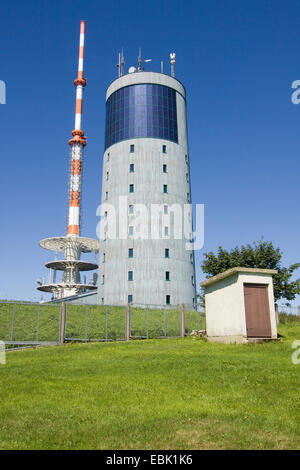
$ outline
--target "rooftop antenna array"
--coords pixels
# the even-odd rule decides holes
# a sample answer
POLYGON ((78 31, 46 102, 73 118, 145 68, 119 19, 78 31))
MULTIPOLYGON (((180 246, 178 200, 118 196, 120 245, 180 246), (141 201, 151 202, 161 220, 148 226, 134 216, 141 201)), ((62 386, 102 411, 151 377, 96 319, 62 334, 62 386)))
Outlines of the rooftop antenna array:
MULTIPOLYGON (((143 63, 147 63, 152 61, 152 59, 142 59, 141 48, 139 48, 138 63, 138 67, 131 66, 128 70, 128 73, 131 73, 144 71, 143 64, 143 63)), ((117 65, 118 71, 118 76, 119 78, 124 75, 124 67, 125 61, 123 53, 123 49, 122 48, 122 52, 118 54, 118 61, 117 65)), ((175 78, 175 71, 176 55, 173 51, 170 55, 171 71, 171 76, 175 78)), ((160 64, 161 73, 164 73, 164 63, 162 60, 160 64)))
POLYGON ((85 35, 85 21, 80 21, 80 33, 78 75, 74 82, 76 89, 75 129, 71 132, 73 137, 68 141, 71 148, 71 162, 69 182, 69 198, 68 227, 66 236, 48 238, 41 241, 39 246, 51 251, 64 253, 64 260, 58 260, 56 256, 54 261, 46 263, 46 267, 50 269, 50 274, 48 284, 38 282, 38 290, 52 293, 55 298, 62 298, 73 295, 76 295, 87 290, 96 289, 96 286, 92 286, 81 282, 80 272, 94 270, 98 268, 98 264, 82 261, 80 261, 81 252, 97 252, 99 249, 99 241, 94 239, 86 238, 80 236, 80 212, 82 188, 82 179, 83 151, 86 144, 86 138, 82 129, 81 130, 83 90, 86 85, 86 80, 83 75, 84 43, 85 35), (56 270, 64 272, 60 282, 56 282, 56 270))

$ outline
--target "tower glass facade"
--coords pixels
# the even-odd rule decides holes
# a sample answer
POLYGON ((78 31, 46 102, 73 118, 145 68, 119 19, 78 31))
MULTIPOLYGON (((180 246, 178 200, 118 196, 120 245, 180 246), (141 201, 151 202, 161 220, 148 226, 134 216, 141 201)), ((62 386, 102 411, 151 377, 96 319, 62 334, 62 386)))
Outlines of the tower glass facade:
POLYGON ((176 91, 169 87, 163 85, 153 84, 137 84, 121 88, 110 95, 106 103, 106 118, 105 149, 114 144, 123 140, 140 137, 153 137, 172 141, 178 143, 177 113, 176 102, 176 91))

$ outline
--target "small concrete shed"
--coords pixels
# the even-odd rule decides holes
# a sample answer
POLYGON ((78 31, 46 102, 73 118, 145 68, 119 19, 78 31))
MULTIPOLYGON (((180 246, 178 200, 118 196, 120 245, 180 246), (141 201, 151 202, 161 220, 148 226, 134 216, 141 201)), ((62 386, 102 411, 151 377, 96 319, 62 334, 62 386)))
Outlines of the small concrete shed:
POLYGON ((227 343, 237 342, 236 343, 256 342, 266 340, 277 339, 277 328, 274 299, 272 275, 277 273, 278 270, 235 267, 206 280, 200 284, 205 290, 206 327, 208 340, 227 343))

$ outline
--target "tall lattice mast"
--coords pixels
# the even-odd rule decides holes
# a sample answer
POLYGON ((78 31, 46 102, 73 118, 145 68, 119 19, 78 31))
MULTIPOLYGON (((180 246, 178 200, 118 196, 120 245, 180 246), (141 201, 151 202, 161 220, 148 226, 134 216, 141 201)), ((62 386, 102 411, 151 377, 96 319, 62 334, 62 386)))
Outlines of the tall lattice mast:
POLYGON ((64 259, 49 262, 45 265, 53 272, 53 278, 49 280, 49 284, 44 284, 38 279, 39 286, 37 288, 42 291, 51 292, 55 298, 61 298, 73 295, 90 290, 96 289, 96 274, 88 284, 81 282, 80 272, 98 269, 98 265, 90 262, 80 261, 81 252, 97 252, 99 248, 99 244, 98 240, 80 237, 80 209, 82 189, 82 177, 83 151, 86 144, 86 138, 82 129, 81 130, 83 90, 86 85, 86 80, 83 76, 84 42, 85 36, 85 21, 80 21, 80 33, 78 75, 74 82, 76 89, 76 97, 75 128, 72 132, 72 139, 68 141, 71 148, 71 162, 69 184, 69 207, 67 236, 48 238, 41 241, 40 246, 48 250, 64 253, 64 259), (56 282, 56 270, 64 271, 60 282, 56 282))
POLYGON ((82 112, 83 90, 86 85, 86 80, 83 76, 84 45, 85 33, 85 21, 81 21, 80 26, 80 39, 79 52, 78 75, 74 82, 76 89, 76 101, 75 124, 75 128, 72 132, 73 138, 69 140, 69 144, 71 147, 71 165, 69 191, 69 207, 68 230, 68 236, 80 236, 80 206, 81 198, 82 172, 83 150, 86 144, 86 137, 84 136, 84 132, 81 128, 82 112))

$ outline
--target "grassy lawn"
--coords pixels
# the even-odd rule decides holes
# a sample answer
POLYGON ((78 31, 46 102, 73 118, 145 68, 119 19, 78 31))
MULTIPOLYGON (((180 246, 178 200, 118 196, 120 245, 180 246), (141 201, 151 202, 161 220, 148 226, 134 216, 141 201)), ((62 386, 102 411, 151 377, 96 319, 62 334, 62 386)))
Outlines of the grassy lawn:
POLYGON ((72 344, 7 353, 7 365, 0 365, 1 387, 0 416, 0 449, 300 449, 300 366, 291 363, 291 341, 300 338, 300 323, 290 323, 280 326, 282 341, 278 344, 227 345, 208 343, 203 339, 193 338, 160 340, 155 339, 117 343, 72 344))

